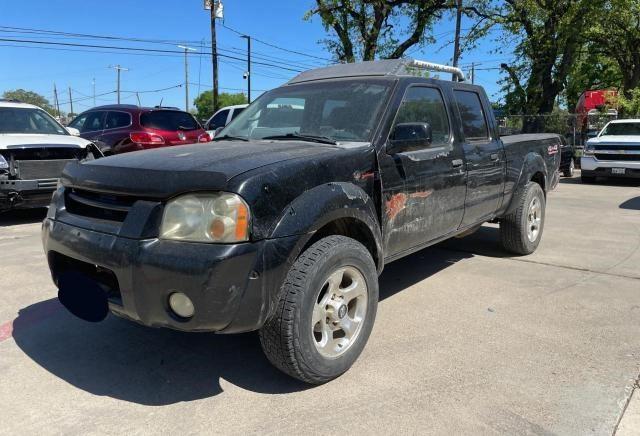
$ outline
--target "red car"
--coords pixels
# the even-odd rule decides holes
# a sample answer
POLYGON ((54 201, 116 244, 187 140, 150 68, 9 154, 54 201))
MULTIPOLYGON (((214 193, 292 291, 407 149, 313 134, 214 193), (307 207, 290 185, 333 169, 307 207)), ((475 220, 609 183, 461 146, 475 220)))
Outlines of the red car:
POLYGON ((115 154, 160 147, 188 144, 200 142, 209 142, 211 138, 197 120, 189 113, 176 108, 160 107, 140 107, 133 105, 107 105, 93 108, 77 116, 68 126, 79 130, 81 137, 91 141, 98 146, 105 155, 115 154))

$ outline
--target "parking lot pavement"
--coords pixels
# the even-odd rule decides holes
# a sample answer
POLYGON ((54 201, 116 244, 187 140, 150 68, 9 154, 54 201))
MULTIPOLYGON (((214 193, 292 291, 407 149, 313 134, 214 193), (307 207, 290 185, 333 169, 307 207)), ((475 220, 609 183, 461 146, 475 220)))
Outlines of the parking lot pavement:
POLYGON ((187 433, 350 433, 585 434, 613 434, 626 409, 620 425, 621 434, 639 434, 637 392, 629 402, 640 371, 640 191, 636 184, 582 185, 574 179, 564 181, 549 197, 545 233, 539 251, 529 257, 511 258, 498 248, 496 225, 487 225, 470 237, 446 242, 388 265, 381 279, 381 301, 374 331, 362 356, 347 374, 324 386, 309 388, 277 372, 262 355, 256 334, 228 336, 149 329, 112 317, 97 325, 75 319, 58 305, 40 245, 39 230, 42 212, 0 218, 0 269, 2 273, 0 316, 0 433, 28 433, 139 434, 178 430, 187 433))

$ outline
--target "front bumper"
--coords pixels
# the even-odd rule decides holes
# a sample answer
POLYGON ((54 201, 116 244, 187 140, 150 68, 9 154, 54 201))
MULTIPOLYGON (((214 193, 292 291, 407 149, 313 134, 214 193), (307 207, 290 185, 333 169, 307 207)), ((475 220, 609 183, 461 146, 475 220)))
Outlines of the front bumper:
POLYGON ((594 176, 609 177, 640 178, 640 160, 636 161, 604 161, 596 159, 594 156, 583 156, 581 158, 581 172, 583 176, 596 177, 594 176), (613 168, 625 168, 625 174, 614 174, 612 171, 613 168))
POLYGON ((82 228, 48 218, 44 221, 42 237, 53 279, 57 284, 60 274, 70 269, 87 273, 104 274, 106 270, 114 279, 110 282, 109 309, 115 314, 151 327, 166 327, 187 331, 215 331, 229 333, 259 329, 269 315, 282 279, 288 268, 287 258, 298 238, 293 237, 230 245, 179 242, 157 239, 134 239, 82 228), (186 294, 193 302, 195 309, 194 317, 185 320, 174 315, 168 305, 169 294, 177 291, 186 294))
POLYGON ((45 207, 50 204, 52 194, 56 188, 58 179, 18 180, 5 179, 0 179, 0 210, 5 210, 14 208, 45 207))

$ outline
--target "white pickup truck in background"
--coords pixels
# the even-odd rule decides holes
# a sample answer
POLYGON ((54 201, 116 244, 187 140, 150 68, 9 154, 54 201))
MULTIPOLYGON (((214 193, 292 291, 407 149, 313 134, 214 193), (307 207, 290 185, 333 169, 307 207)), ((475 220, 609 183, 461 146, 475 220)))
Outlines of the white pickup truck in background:
POLYGON ((611 177, 640 178, 640 119, 628 119, 626 120, 615 120, 608 123, 603 129, 598 136, 589 140, 586 145, 581 160, 581 177, 583 183, 593 183, 597 177, 611 177))

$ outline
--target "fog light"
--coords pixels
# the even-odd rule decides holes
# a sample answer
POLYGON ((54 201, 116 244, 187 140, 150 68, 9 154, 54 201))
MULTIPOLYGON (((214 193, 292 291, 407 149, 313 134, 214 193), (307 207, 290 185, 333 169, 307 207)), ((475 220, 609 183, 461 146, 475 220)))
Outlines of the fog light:
POLYGON ((189 318, 193 316, 195 311, 194 306, 192 302, 184 293, 177 292, 170 295, 169 300, 169 305, 173 312, 179 316, 183 318, 189 318))

